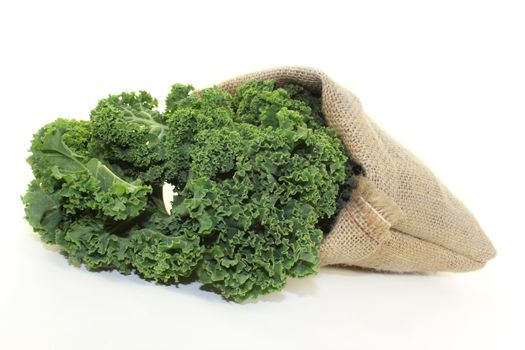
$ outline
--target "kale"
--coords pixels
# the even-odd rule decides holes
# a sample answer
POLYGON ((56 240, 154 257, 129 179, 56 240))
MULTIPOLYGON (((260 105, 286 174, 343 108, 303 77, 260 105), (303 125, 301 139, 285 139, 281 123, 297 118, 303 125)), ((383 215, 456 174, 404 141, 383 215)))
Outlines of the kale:
POLYGON ((162 283, 179 283, 197 279, 208 289, 216 291, 229 300, 239 302, 282 289, 288 277, 302 277, 315 274, 320 266, 319 249, 324 233, 328 232, 336 214, 349 199, 360 169, 347 155, 343 145, 332 129, 324 125, 320 98, 298 85, 288 84, 277 86, 273 80, 244 82, 233 96, 217 87, 195 91, 191 85, 174 84, 166 100, 166 110, 162 113, 157 110, 157 100, 144 91, 110 96, 101 100, 91 114, 90 121, 59 119, 43 127, 34 135, 28 160, 35 177, 23 199, 27 219, 45 243, 58 244, 73 265, 84 265, 91 270, 114 269, 126 274, 135 272, 146 279, 162 283), (176 192, 169 214, 165 209, 161 193, 164 182, 171 184, 176 192))

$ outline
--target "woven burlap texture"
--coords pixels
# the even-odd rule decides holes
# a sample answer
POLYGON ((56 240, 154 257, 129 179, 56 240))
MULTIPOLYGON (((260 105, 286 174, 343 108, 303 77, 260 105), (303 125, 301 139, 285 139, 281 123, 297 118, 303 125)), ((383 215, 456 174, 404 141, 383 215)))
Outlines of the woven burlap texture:
POLYGON ((323 241, 320 250, 322 265, 338 265, 357 266, 384 271, 405 272, 469 271, 483 267, 487 261, 496 255, 495 249, 472 214, 440 181, 421 161, 387 134, 363 111, 360 101, 349 91, 317 69, 302 67, 282 67, 248 74, 222 82, 219 86, 233 94, 238 84, 246 80, 274 79, 278 84, 293 83, 301 85, 321 97, 323 112, 327 125, 334 129, 344 144, 348 152, 364 169, 364 176, 360 177, 358 186, 349 202, 339 213, 333 228, 323 241))

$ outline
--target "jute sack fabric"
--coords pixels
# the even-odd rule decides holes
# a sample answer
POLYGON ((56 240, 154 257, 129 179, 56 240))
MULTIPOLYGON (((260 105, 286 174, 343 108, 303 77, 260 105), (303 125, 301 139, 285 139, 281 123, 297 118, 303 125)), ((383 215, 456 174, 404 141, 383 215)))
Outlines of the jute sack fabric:
POLYGON ((278 84, 293 83, 301 85, 321 97, 323 112, 327 125, 334 129, 349 153, 364 168, 364 176, 359 177, 358 186, 349 202, 339 213, 333 228, 323 241, 320 250, 322 265, 340 265, 357 266, 384 271, 405 272, 468 271, 479 269, 497 253, 472 214, 436 177, 421 161, 398 143, 370 119, 364 112, 358 98, 317 69, 302 67, 283 67, 248 74, 222 82, 219 86, 233 94, 238 84, 249 79, 274 79, 278 84))

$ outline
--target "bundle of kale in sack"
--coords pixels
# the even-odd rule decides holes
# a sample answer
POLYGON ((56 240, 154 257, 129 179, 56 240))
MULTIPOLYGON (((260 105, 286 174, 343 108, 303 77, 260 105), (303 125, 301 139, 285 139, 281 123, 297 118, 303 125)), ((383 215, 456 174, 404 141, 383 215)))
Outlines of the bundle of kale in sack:
POLYGON ((315 69, 287 67, 246 75, 197 92, 189 85, 175 84, 167 97, 165 111, 159 112, 156 99, 146 92, 115 94, 101 100, 91 112, 89 121, 59 119, 41 128, 34 136, 28 160, 35 176, 23 198, 27 220, 46 243, 57 244, 73 265, 84 265, 91 270, 117 270, 125 274, 134 272, 146 279, 162 283, 186 283, 198 280, 204 287, 237 302, 282 289, 288 277, 302 277, 315 274, 321 265, 351 265, 398 272, 468 271, 482 267, 496 253, 474 218, 422 163, 392 139, 365 115, 356 97, 315 69), (171 184, 175 193, 168 211, 162 194, 164 184, 171 184))

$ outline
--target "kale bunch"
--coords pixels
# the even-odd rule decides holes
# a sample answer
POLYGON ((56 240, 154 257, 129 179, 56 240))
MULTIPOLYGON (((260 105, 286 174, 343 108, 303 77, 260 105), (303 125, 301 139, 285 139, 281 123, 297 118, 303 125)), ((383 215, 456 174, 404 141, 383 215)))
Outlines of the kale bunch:
POLYGON ((350 197, 359 168, 346 154, 343 145, 332 130, 323 124, 320 99, 301 87, 290 84, 277 87, 273 80, 244 82, 233 96, 217 87, 195 91, 191 85, 174 84, 168 96, 164 113, 157 111, 157 100, 144 91, 110 96, 101 100, 91 113, 89 121, 59 119, 43 127, 34 135, 28 160, 35 177, 23 199, 27 220, 46 243, 57 244, 73 265, 84 265, 91 270, 117 270, 125 274, 135 272, 146 279, 162 283, 200 281, 206 289, 214 290, 229 300, 238 302, 284 288, 288 276, 301 277, 317 273, 319 264, 319 247, 324 233, 328 232, 336 213, 350 197), (166 183, 173 185, 175 193, 169 213, 165 207, 161 189, 166 183))

